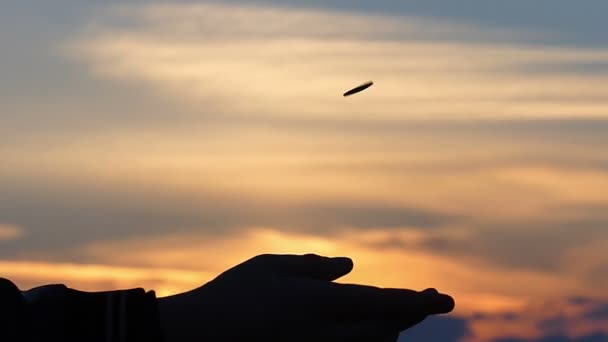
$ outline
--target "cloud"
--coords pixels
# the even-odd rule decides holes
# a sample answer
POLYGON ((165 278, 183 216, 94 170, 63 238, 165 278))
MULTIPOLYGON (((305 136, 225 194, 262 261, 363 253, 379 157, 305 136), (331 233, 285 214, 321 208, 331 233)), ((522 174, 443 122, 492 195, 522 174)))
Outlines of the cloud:
POLYGON ((604 251, 608 238, 606 231, 608 220, 604 206, 598 205, 586 205, 582 204, 573 205, 549 206, 532 216, 521 219, 514 217, 508 217, 497 219, 487 219, 471 218, 460 225, 452 225, 447 229, 428 231, 416 241, 402 240, 397 236, 385 241, 378 241, 369 247, 381 250, 404 249, 419 249, 429 251, 435 254, 456 258, 460 260, 468 259, 486 263, 500 269, 526 270, 556 274, 566 278, 574 276, 589 284, 584 286, 600 291, 606 283, 605 273, 597 274, 607 260, 604 251))
POLYGON ((440 253, 462 256, 477 256, 482 255, 490 262, 498 266, 522 269, 532 269, 549 272, 560 270, 564 263, 563 257, 571 250, 579 246, 586 246, 591 249, 591 243, 598 240, 606 242, 608 238, 604 229, 608 224, 608 220, 579 219, 581 220, 554 221, 545 223, 523 222, 513 222, 508 225, 500 224, 494 224, 492 229, 479 229, 471 228, 472 232, 461 239, 447 238, 439 236, 431 236, 423 243, 425 247, 440 253), (572 232, 576 228, 576 234, 572 232))
POLYGON ((564 335, 549 336, 545 336, 540 338, 526 339, 528 338, 501 338, 494 341, 497 342, 602 342, 608 340, 608 335, 601 332, 579 337, 571 337, 564 335))
POLYGON ((583 306, 587 306, 596 302, 596 299, 582 296, 574 296, 569 299, 569 303, 573 304, 579 306, 577 305, 583 306))
MULTIPOLYGON (((531 301, 523 308, 509 312, 488 313, 468 315, 463 317, 472 331, 471 337, 463 341, 475 341, 531 341, 591 341, 602 340, 608 332, 608 320, 592 321, 586 318, 587 309, 586 304, 582 306, 578 303, 573 304, 566 297, 556 297, 549 299, 531 301)), ((606 301, 602 299, 595 299, 595 306, 606 301)))
POLYGON ((130 265, 138 267, 172 268, 218 272, 256 254, 269 253, 307 253, 312 252, 325 255, 347 255, 355 259, 355 272, 345 281, 377 284, 383 286, 420 288, 439 287, 458 297, 458 309, 460 313, 474 312, 507 313, 517 312, 526 306, 529 296, 543 298, 550 296, 558 296, 580 286, 575 279, 556 277, 547 274, 509 270, 498 270, 493 266, 460 260, 430 252, 415 249, 401 250, 388 250, 381 253, 369 248, 370 243, 393 236, 415 240, 424 235, 420 232, 383 229, 371 231, 358 231, 348 230, 334 233, 330 236, 301 232, 289 232, 273 227, 251 227, 235 235, 225 234, 213 235, 202 232, 182 233, 168 233, 163 235, 131 238, 118 241, 98 241, 89 243, 73 251, 72 255, 78 260, 116 265, 130 265), (525 288, 514 288, 510 285, 509 278, 531 284, 525 288))
POLYGON ((82 184, 74 179, 68 180, 37 181, 19 178, 13 182, 8 179, 3 180, 5 190, 0 198, 0 217, 27 227, 33 233, 23 238, 19 245, 3 249, 2 255, 44 254, 44 252, 63 251, 69 246, 77 246, 96 240, 118 240, 141 236, 163 235, 169 232, 177 233, 198 232, 213 235, 219 234, 234 235, 252 226, 266 226, 279 227, 286 232, 301 232, 314 233, 321 236, 330 236, 344 229, 359 231, 380 229, 413 230, 433 229, 462 220, 459 216, 421 207, 352 199, 346 197, 290 200, 285 198, 199 188, 195 194, 160 188, 148 188, 131 183, 128 190, 115 183, 105 184, 101 179, 91 179, 82 184))
POLYGON ((589 311, 585 314, 585 318, 592 320, 601 321, 608 321, 608 303, 603 303, 601 304, 596 306, 596 307, 589 311))
POLYGON ((471 333, 467 320, 455 317, 432 317, 427 319, 418 325, 402 333, 397 342, 421 341, 438 342, 455 342, 464 341, 471 333))
POLYGON ((199 286, 203 280, 210 279, 213 275, 202 272, 194 272, 171 269, 153 268, 143 268, 97 264, 18 261, 10 261, 0 260, 0 268, 3 277, 10 279, 22 290, 49 284, 63 284, 76 289, 87 291, 106 291, 114 289, 122 289, 144 287, 150 290, 155 290, 161 296, 172 294, 199 286))
POLYGON ((13 225, 4 224, 0 223, 0 242, 5 241, 9 241, 17 239, 22 237, 23 235, 23 231, 20 227, 13 225))
MULTIPOLYGON (((346 2, 338 0, 308 1, 290 0, 288 4, 296 6, 319 6, 335 8, 341 10, 355 10, 366 13, 375 13, 413 15, 419 17, 427 17, 455 22, 471 23, 489 30, 507 28, 514 31, 535 32, 535 36, 524 35, 521 39, 539 44, 550 44, 583 46, 587 45, 606 46, 606 37, 601 34, 606 29, 606 24, 600 16, 590 16, 589 13, 602 13, 608 9, 605 2, 601 0, 590 0, 585 2, 585 6, 573 6, 569 0, 542 0, 532 4, 524 0, 518 0, 493 4, 480 0, 468 0, 457 4, 436 0, 398 2, 392 1, 379 1, 371 3, 363 0, 357 0, 346 2), (537 9, 551 8, 551 14, 537 9)), ((256 2, 266 4, 270 3, 282 6, 286 6, 286 1, 270 1, 264 0, 256 2)))
POLYGON ((224 116, 259 117, 341 117, 369 121, 390 118, 426 119, 453 118, 509 118, 604 117, 606 112, 606 74, 574 74, 555 68, 551 74, 530 74, 526 69, 538 63, 562 63, 571 64, 604 63, 608 58, 608 52, 600 49, 533 48, 523 45, 467 43, 462 37, 481 33, 491 35, 493 31, 476 28, 462 30, 450 23, 403 17, 363 15, 348 13, 253 6, 205 4, 191 5, 180 4, 121 8, 102 18, 79 40, 72 44, 71 53, 84 61, 95 75, 105 78, 147 82, 163 93, 181 99, 185 107, 204 105, 207 111, 224 116), (347 102, 339 96, 342 90, 359 81, 363 75, 373 75, 377 85, 364 95, 347 102), (431 38, 435 29, 452 36, 446 41, 434 42, 431 38), (566 93, 588 99, 582 102, 561 99, 566 93), (229 25, 217 24, 218 20, 233 23, 229 25), (560 84, 569 84, 567 93, 560 84))

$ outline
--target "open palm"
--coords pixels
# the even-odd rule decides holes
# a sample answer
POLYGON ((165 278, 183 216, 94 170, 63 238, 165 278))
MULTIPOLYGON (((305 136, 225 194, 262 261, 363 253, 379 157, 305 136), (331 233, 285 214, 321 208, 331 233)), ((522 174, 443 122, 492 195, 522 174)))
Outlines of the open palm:
POLYGON ((450 312, 454 306, 453 298, 431 289, 420 292, 402 289, 386 289, 368 286, 337 283, 333 282, 352 271, 353 263, 349 258, 330 258, 309 254, 305 255, 260 255, 232 268, 198 289, 171 297, 161 298, 160 305, 167 342, 212 341, 318 341, 371 342, 394 341, 400 332, 420 322, 430 315, 450 312))

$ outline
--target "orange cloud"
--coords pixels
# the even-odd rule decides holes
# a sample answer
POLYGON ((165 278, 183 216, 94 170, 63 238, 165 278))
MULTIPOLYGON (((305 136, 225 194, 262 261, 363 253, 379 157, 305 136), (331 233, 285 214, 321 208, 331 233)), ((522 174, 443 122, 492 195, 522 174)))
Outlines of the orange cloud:
POLYGON ((24 235, 23 229, 15 225, 3 224, 0 223, 0 241, 7 240, 14 240, 19 238, 24 235))
POLYGON ((459 298, 461 312, 500 312, 522 308, 532 298, 539 296, 546 298, 557 297, 575 290, 581 286, 574 279, 533 272, 498 270, 492 265, 480 261, 452 260, 448 257, 438 256, 415 247, 410 250, 398 248, 380 250, 370 247, 374 242, 399 237, 413 241, 419 239, 416 233, 384 230, 366 231, 346 231, 326 237, 305 234, 283 233, 275 229, 259 228, 241 232, 237 235, 216 236, 201 234, 173 235, 119 242, 92 244, 83 250, 83 254, 105 263, 194 270, 216 274, 254 255, 271 252, 276 253, 302 254, 311 252, 333 256, 343 255, 352 257, 355 261, 355 271, 343 281, 369 283, 381 286, 408 287, 419 289, 437 287, 454 294, 459 298), (513 279, 528 284, 525 288, 511 286, 513 279))
POLYGON ((73 288, 89 291, 105 291, 115 289, 123 289, 143 287, 149 290, 155 290, 159 296, 163 296, 188 290, 200 286, 204 280, 210 280, 212 275, 202 272, 186 271, 158 268, 142 268, 101 264, 87 264, 65 263, 20 261, 6 261, 0 261, 0 272, 2 276, 16 283, 22 290, 42 285, 56 283, 65 284, 73 288))

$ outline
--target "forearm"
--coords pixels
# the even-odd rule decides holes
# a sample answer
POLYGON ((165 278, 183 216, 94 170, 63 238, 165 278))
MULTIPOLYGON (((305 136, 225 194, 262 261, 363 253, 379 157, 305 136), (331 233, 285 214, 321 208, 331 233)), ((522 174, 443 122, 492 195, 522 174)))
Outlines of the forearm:
MULTIPOLYGON (((12 294, 3 295, 3 307, 5 300, 14 303, 1 315, 13 318, 13 326, 2 327, 2 331, 15 335, 16 339, 8 339, 0 338, 1 340, 37 341, 109 341, 126 342, 139 341, 162 342, 157 303, 154 292, 146 292, 142 289, 102 292, 84 292, 68 288, 62 285, 49 285, 23 292, 19 291, 13 285, 12 294)), ((11 288, 7 284, 6 289, 11 288)))

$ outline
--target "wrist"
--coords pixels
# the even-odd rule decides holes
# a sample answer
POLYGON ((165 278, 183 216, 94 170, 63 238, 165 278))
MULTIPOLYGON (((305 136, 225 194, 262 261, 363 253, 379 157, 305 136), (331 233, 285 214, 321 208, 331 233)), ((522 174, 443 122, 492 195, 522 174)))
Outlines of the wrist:
POLYGON ((157 304, 159 315, 159 325, 161 333, 163 337, 163 342, 184 342, 183 336, 178 336, 184 334, 183 328, 178 327, 179 319, 183 319, 179 314, 177 310, 179 307, 176 303, 176 295, 173 296, 163 297, 157 299, 157 304))
POLYGON ((159 325, 161 333, 163 336, 163 342, 170 342, 174 341, 173 336, 173 330, 170 318, 171 316, 169 304, 169 297, 163 297, 157 299, 157 303, 159 315, 159 325))
POLYGON ((206 340, 201 335, 202 328, 201 325, 206 323, 204 319, 197 310, 193 310, 193 305, 196 306, 198 302, 192 292, 187 292, 157 299, 159 314, 161 331, 165 342, 198 342, 206 340))

